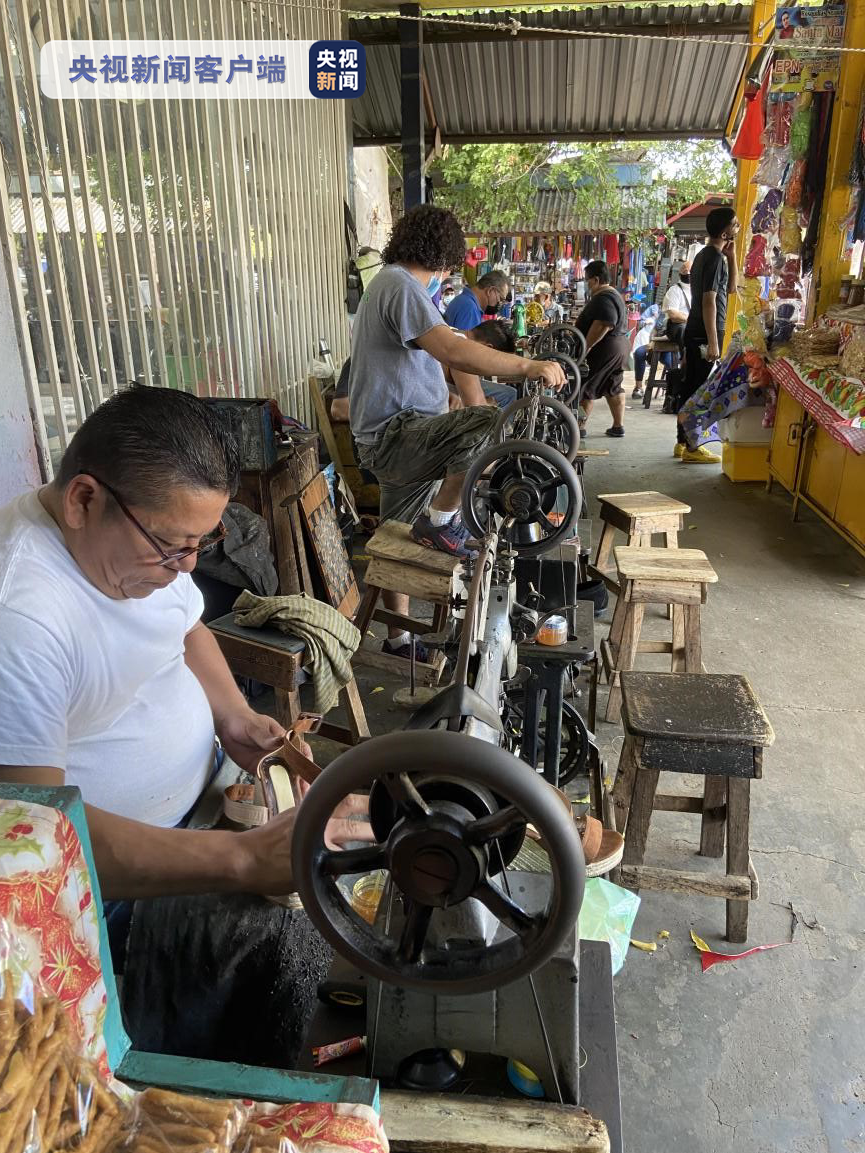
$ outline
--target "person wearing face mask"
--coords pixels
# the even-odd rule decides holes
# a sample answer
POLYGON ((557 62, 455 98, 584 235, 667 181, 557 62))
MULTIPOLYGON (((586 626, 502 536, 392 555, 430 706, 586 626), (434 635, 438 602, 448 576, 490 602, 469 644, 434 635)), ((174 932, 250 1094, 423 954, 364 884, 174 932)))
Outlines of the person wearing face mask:
POLYGON ((493 270, 480 277, 475 285, 467 285, 460 294, 456 296, 445 311, 445 320, 450 327, 465 331, 474 328, 484 320, 484 315, 497 309, 509 294, 509 283, 506 274, 499 270, 493 270))
POLYGON ((587 420, 596 399, 604 396, 611 411, 613 424, 605 433, 611 437, 624 437, 623 419, 625 407, 623 377, 630 350, 628 335, 627 307, 621 295, 609 282, 609 268, 603 260, 592 260, 585 267, 585 281, 589 299, 579 315, 576 325, 586 339, 586 358, 587 373, 584 377, 579 402, 587 420))
MULTIPOLYGON (((375 475, 381 490, 381 519, 409 522, 414 541, 457 557, 470 556, 469 533, 458 512, 463 479, 469 466, 490 439, 499 411, 486 404, 479 377, 503 376, 542 380, 544 386, 559 391, 566 380, 560 365, 550 361, 531 361, 455 333, 431 302, 444 277, 464 263, 465 245, 463 232, 453 213, 434 205, 420 205, 396 222, 383 255, 384 266, 360 301, 353 330, 349 390, 350 425, 358 448, 359 464, 375 475), (455 371, 454 382, 465 407, 450 412, 443 365, 455 371)), ((384 650, 393 655, 411 657, 411 637, 398 628, 392 628, 384 650)), ((409 610, 408 594, 387 593, 384 600, 388 610, 407 617, 409 610)), ((415 654, 424 660, 422 646, 416 643, 415 654)))

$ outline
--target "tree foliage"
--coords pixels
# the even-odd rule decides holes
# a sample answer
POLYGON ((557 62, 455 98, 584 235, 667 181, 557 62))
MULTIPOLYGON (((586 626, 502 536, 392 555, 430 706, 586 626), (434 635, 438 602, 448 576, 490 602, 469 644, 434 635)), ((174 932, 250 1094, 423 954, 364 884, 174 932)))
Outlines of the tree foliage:
POLYGON ((603 213, 617 205, 621 194, 613 165, 638 161, 654 170, 656 184, 668 186, 672 193, 671 212, 703 198, 710 192, 731 190, 734 182, 734 165, 715 141, 665 141, 632 147, 625 142, 589 142, 571 145, 551 143, 527 144, 476 144, 447 148, 431 169, 436 181, 436 201, 454 211, 467 231, 482 234, 506 231, 533 217, 536 193, 542 188, 557 188, 571 192, 575 216, 603 213))

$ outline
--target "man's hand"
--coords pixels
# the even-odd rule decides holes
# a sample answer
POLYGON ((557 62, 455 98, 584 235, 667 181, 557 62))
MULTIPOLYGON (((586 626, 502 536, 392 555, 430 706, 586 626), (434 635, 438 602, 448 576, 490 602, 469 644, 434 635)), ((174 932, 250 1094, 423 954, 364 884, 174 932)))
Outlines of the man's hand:
MULTIPOLYGON (((302 819, 302 801, 300 806, 283 813, 259 827, 236 835, 244 858, 241 874, 243 891, 265 895, 283 895, 297 889, 291 866, 291 847, 294 828, 298 818, 302 819)), ((337 850, 349 842, 372 842, 374 838, 368 822, 368 800, 366 796, 353 794, 344 799, 336 809, 326 827, 325 842, 328 847, 337 850)))
POLYGON ((285 729, 275 718, 247 709, 230 714, 222 720, 218 730, 218 735, 229 757, 239 766, 249 772, 253 771, 257 763, 263 756, 279 747, 284 739, 285 729))
POLYGON ((557 361, 529 361, 525 368, 525 375, 527 380, 543 380, 544 387, 551 388, 558 392, 565 386, 566 378, 562 367, 557 361))
POLYGON ((720 356, 720 352, 717 341, 709 338, 707 342, 707 354, 706 359, 709 361, 714 361, 718 360, 720 356))

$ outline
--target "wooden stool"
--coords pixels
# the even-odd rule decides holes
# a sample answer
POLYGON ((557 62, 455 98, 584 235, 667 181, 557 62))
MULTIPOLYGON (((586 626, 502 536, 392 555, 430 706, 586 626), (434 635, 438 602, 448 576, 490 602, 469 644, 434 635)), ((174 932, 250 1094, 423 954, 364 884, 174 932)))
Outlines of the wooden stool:
MULTIPOLYGON (((208 623, 233 675, 253 679, 274 688, 278 719, 287 729, 300 715, 299 683, 305 645, 302 640, 273 628, 250 628, 236 625, 233 612, 208 623)), ((355 680, 353 676, 341 691, 349 727, 340 726, 323 721, 318 730, 321 735, 344 744, 353 745, 370 736, 364 710, 355 680)))
POLYGON ((747 940, 748 901, 758 898, 758 880, 749 855, 750 780, 762 778, 762 750, 774 742, 774 733, 746 678, 738 675, 623 672, 621 679, 625 739, 613 792, 617 829, 625 835, 625 848, 619 875, 612 878, 627 887, 702 894, 726 899, 726 938, 734 943, 747 940), (643 865, 651 814, 655 810, 701 814, 701 856, 720 857, 727 842, 726 876, 643 865), (660 771, 704 775, 703 798, 656 793, 660 771))
POLYGON ((628 547, 651 547, 654 534, 662 535, 667 548, 677 548, 678 533, 683 528, 684 515, 692 510, 689 505, 654 491, 637 492, 600 495, 598 499, 601 505, 600 515, 603 525, 594 564, 589 566, 589 574, 596 579, 603 579, 608 589, 615 593, 619 593, 619 584, 615 571, 610 568, 610 558, 617 529, 626 534, 628 547))
MULTIPOLYGON (((402 658, 374 650, 367 645, 367 631, 372 620, 410 632, 412 636, 441 631, 446 623, 448 606, 453 592, 454 574, 461 564, 460 560, 418 544, 410 538, 410 525, 396 521, 387 521, 380 525, 365 547, 371 558, 365 574, 366 591, 353 621, 363 637, 354 660, 403 675, 407 672, 409 662, 402 658), (435 606, 432 624, 376 608, 382 591, 405 593, 435 606)), ((446 663, 443 653, 437 651, 427 663, 416 661, 416 678, 419 684, 434 685, 438 683, 446 663)))
POLYGON ((656 387, 666 389, 666 381, 656 383, 657 371, 661 355, 665 353, 674 353, 678 365, 681 355, 681 349, 678 342, 661 337, 650 342, 649 349, 649 372, 642 405, 648 409, 651 405, 652 395, 656 387))
POLYGON ((702 670, 700 607, 707 600, 707 584, 717 582, 717 575, 702 550, 620 547, 614 553, 621 587, 608 638, 601 643, 602 658, 610 689, 605 719, 612 722, 619 718, 621 703, 620 674, 633 668, 637 653, 671 653, 672 672, 682 671, 698 673, 702 670), (640 640, 645 604, 672 605, 672 640, 640 640))

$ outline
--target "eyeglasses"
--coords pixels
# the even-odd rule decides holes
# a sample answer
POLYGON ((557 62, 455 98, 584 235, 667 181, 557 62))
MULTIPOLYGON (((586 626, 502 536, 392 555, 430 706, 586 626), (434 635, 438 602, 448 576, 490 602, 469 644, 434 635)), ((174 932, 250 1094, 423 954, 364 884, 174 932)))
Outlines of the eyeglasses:
POLYGON ((160 566, 180 562, 195 554, 200 555, 206 554, 226 537, 228 530, 221 519, 215 531, 202 538, 198 545, 184 548, 170 553, 165 551, 158 542, 139 521, 129 509, 115 490, 106 483, 91 473, 87 473, 109 493, 125 516, 160 556, 160 566))

